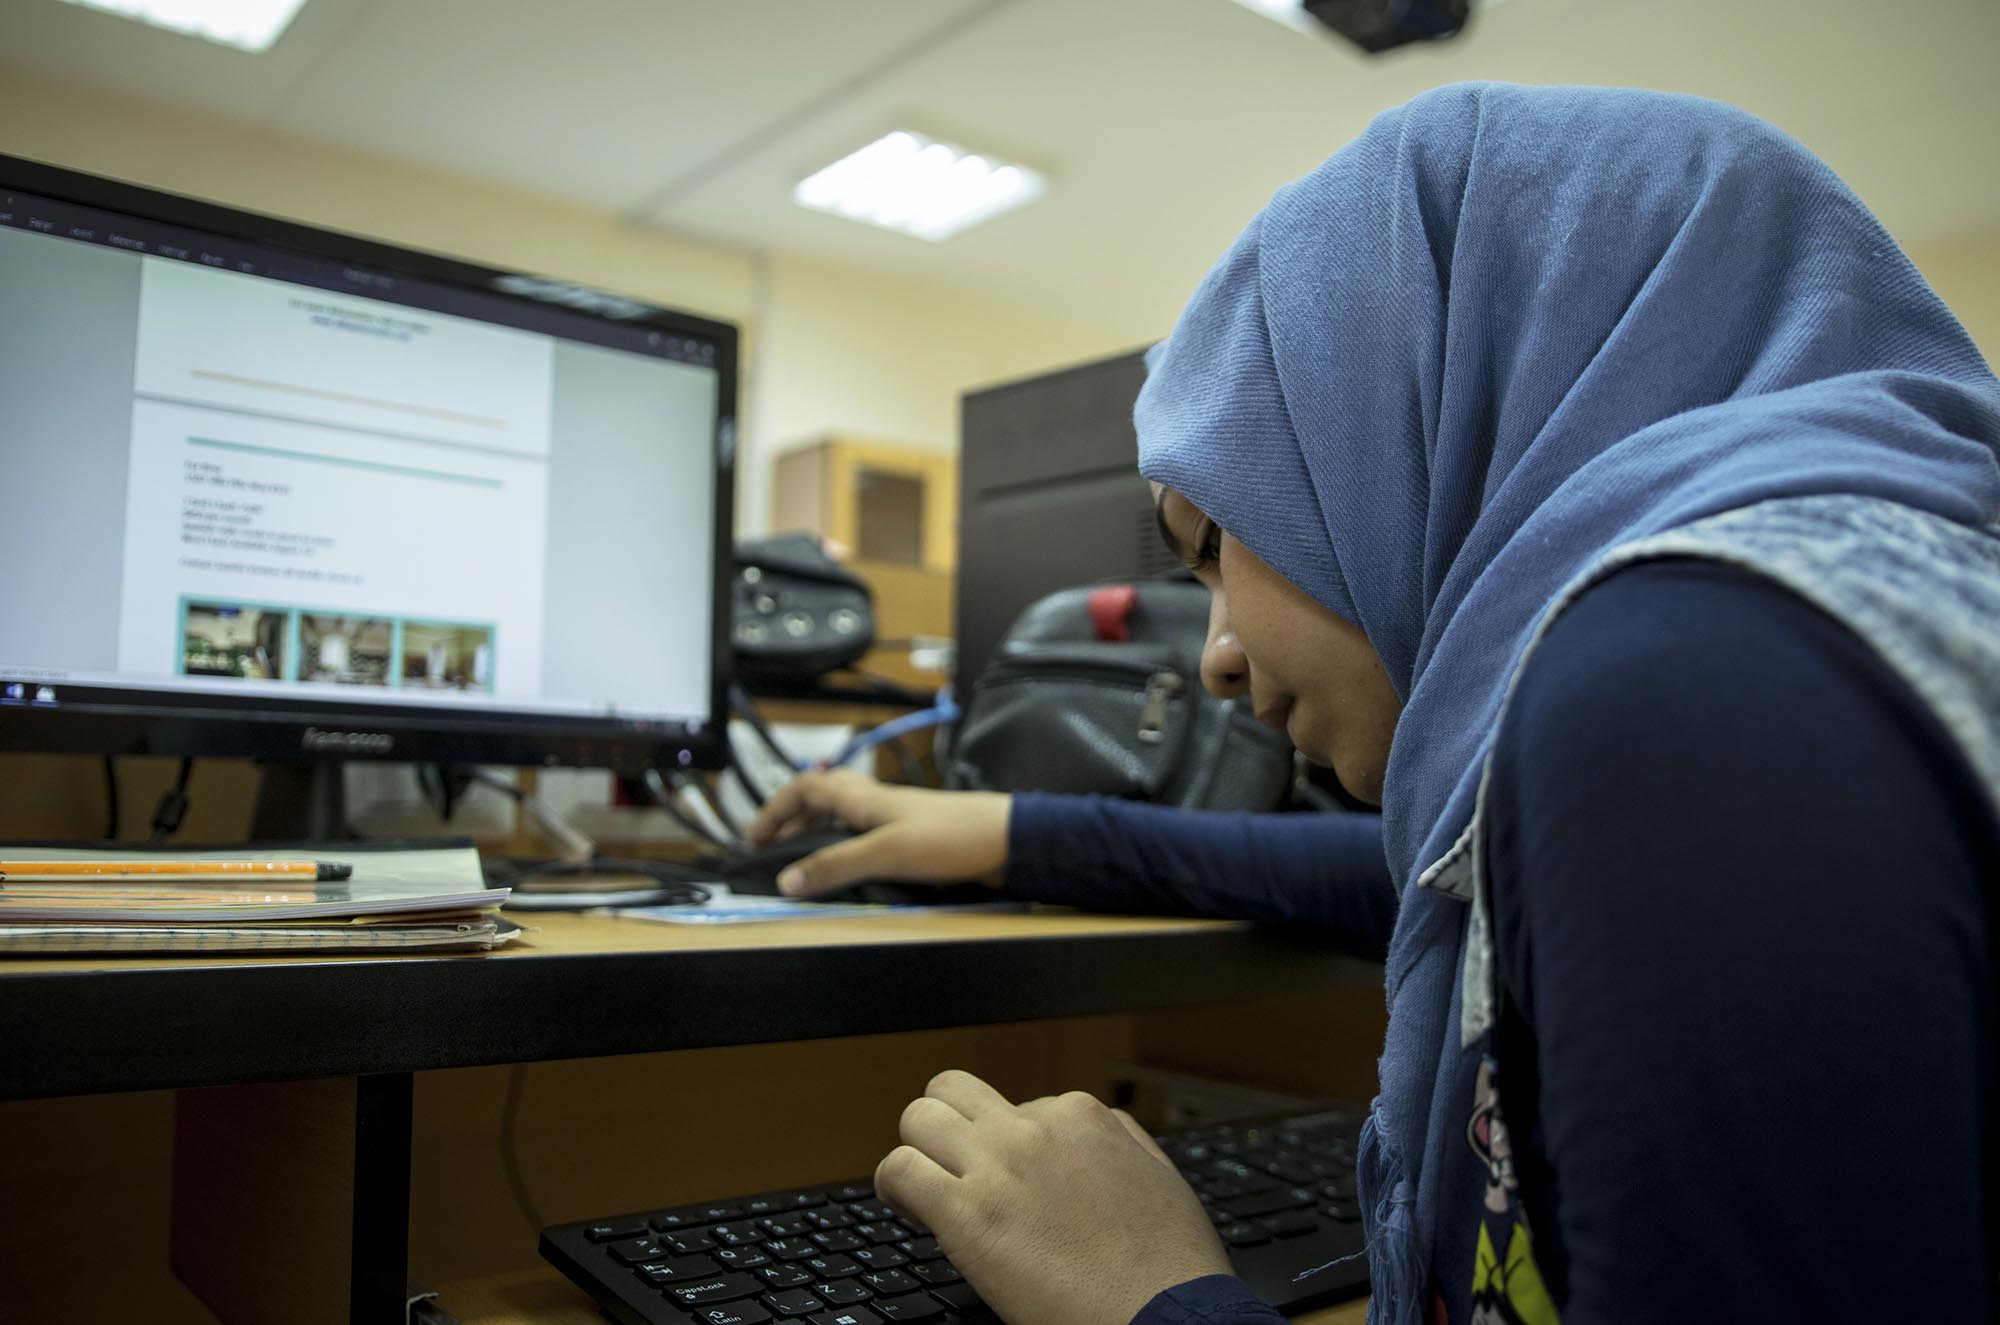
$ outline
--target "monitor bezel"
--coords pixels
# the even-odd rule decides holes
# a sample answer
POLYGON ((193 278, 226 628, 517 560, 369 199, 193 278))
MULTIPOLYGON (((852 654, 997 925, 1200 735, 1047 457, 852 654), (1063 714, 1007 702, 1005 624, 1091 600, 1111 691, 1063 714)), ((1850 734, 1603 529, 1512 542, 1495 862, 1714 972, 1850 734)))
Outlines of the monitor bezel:
MULTIPOLYGON (((327 700, 61 685, 56 705, 0 704, 0 750, 39 753, 130 754, 293 760, 331 759, 597 767, 634 775, 650 767, 721 768, 727 764, 726 723, 732 660, 728 622, 732 573, 739 332, 733 324, 619 295, 619 301, 644 307, 615 318, 566 303, 561 313, 619 327, 652 329, 715 346, 718 410, 712 446, 715 472, 709 630, 711 646, 708 710, 698 729, 635 730, 619 718, 480 713, 327 700)), ((533 273, 497 268, 0 153, 0 190, 21 192, 365 269, 458 288, 547 314, 552 304, 500 284, 533 273)))

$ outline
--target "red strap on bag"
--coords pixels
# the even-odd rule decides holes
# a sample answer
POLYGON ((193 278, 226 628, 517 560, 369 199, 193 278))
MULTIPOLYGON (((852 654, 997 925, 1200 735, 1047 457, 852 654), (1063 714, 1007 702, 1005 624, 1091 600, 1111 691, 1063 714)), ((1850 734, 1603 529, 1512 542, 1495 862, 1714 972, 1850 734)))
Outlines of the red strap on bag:
POLYGON ((1129 620, 1138 603, 1138 592, 1135 586, 1129 585, 1099 587, 1090 593, 1087 604, 1096 637, 1099 641, 1122 643, 1131 641, 1129 620))

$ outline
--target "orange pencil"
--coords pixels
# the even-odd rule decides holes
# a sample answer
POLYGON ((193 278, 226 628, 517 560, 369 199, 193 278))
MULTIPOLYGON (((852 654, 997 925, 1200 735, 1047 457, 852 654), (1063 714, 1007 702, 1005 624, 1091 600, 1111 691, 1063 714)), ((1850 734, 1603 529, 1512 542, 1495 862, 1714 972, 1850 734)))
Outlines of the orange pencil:
POLYGON ((337 862, 256 860, 201 861, 173 858, 152 860, 121 860, 0 861, 0 883, 15 881, 60 881, 99 878, 189 877, 218 878, 251 882, 267 878, 309 877, 317 881, 343 880, 352 876, 352 865, 337 862))

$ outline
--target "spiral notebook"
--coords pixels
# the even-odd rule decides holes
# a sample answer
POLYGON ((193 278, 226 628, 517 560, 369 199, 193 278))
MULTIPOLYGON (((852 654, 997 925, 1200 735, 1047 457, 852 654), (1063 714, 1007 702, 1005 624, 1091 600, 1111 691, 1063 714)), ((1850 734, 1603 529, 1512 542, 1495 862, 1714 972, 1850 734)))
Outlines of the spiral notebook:
POLYGON ((335 860, 349 867, 348 878, 232 881, 178 879, 171 875, 0 882, 0 953, 171 952, 455 950, 493 948, 521 932, 497 914, 509 890, 486 887, 477 852, 468 841, 434 844, 341 843, 280 848, 146 848, 123 845, 95 848, 42 844, 0 845, 0 858, 12 862, 335 860))

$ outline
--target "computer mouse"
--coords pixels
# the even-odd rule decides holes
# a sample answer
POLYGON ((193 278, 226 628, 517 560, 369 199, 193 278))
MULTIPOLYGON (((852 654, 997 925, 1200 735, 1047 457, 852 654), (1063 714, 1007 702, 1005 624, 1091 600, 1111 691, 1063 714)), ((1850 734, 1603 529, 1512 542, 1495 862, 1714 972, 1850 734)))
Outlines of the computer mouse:
MULTIPOLYGON (((786 866, 824 848, 852 838, 856 833, 837 829, 818 829, 805 831, 761 847, 743 847, 734 855, 709 861, 719 879, 734 892, 749 895, 779 895, 777 876, 786 866)), ((890 905, 958 905, 999 900, 997 892, 977 883, 934 885, 892 880, 861 880, 833 892, 816 895, 811 901, 860 902, 890 905)))

